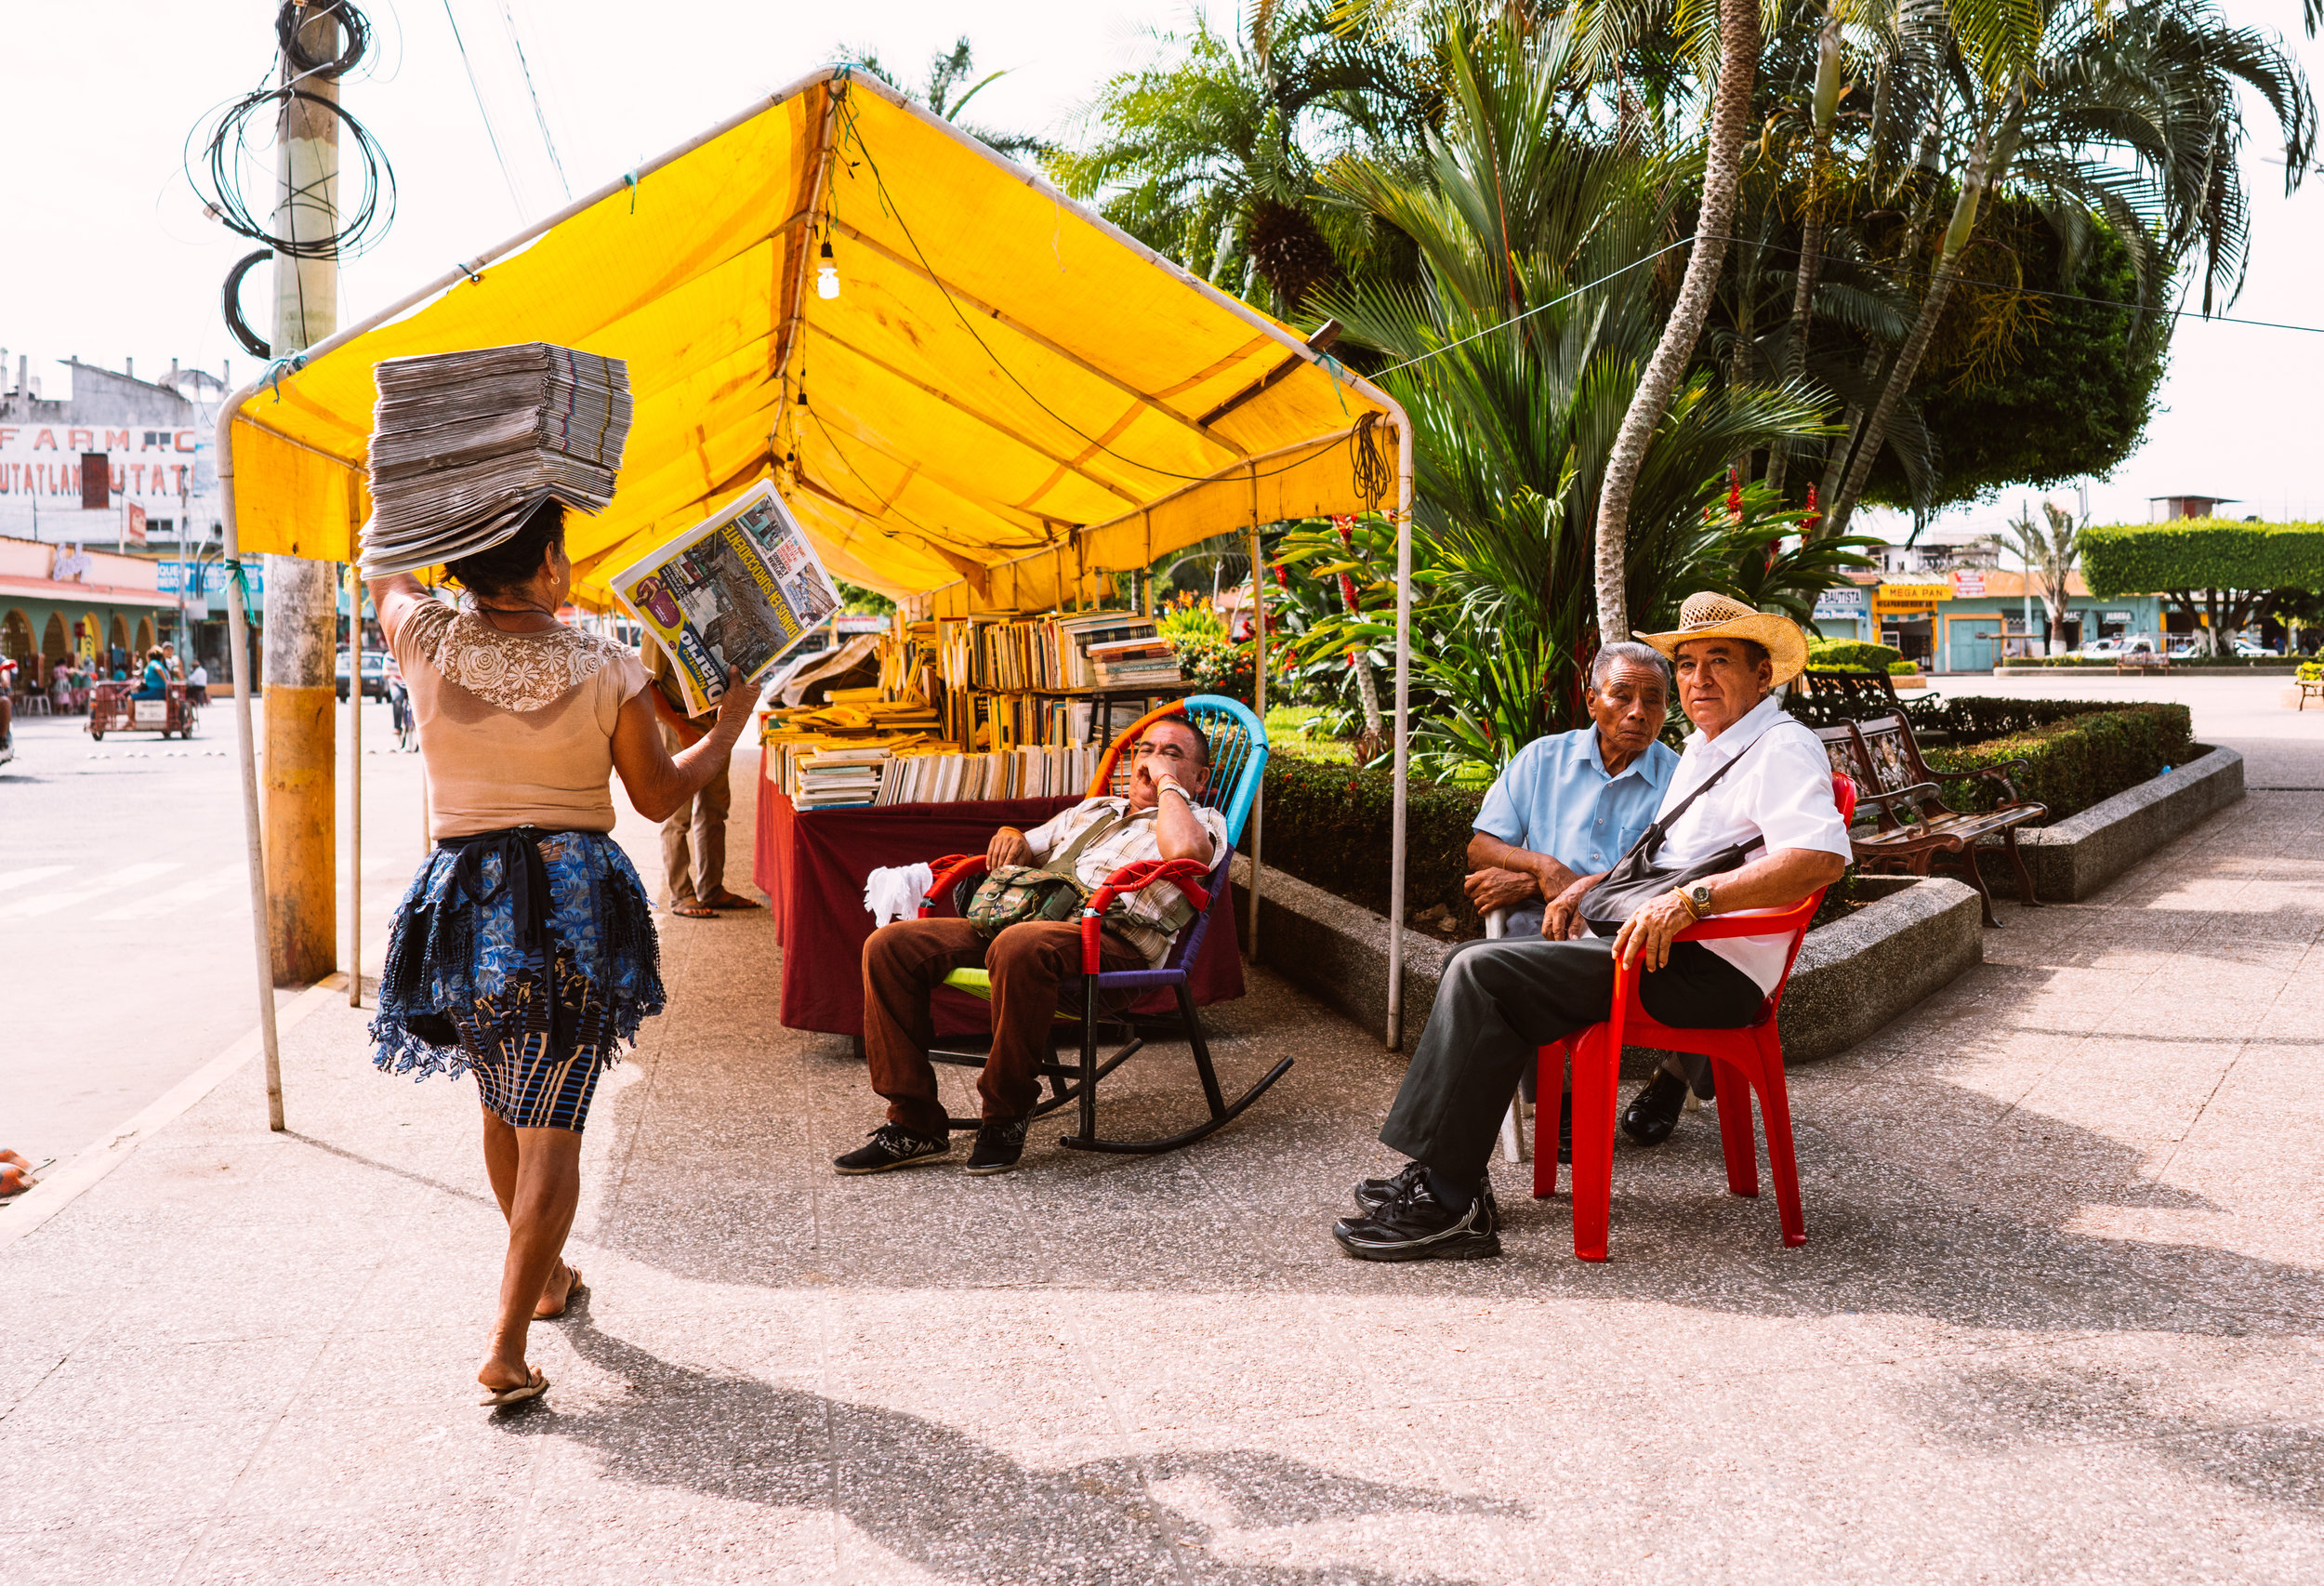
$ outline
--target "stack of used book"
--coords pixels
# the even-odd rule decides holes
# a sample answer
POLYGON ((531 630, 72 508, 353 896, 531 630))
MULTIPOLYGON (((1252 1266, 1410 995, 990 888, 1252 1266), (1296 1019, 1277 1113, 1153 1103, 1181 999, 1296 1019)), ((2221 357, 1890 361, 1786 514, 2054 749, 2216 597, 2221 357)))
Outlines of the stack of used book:
POLYGON ((884 805, 1082 796, 1096 772, 1102 751, 1095 746, 1027 746, 988 753, 950 753, 942 746, 930 746, 923 750, 898 753, 889 763, 876 801, 884 805))
POLYGON ((367 577, 411 571, 475 554, 508 540, 540 502, 553 498, 580 512, 600 512, 611 502, 632 412, 625 363, 542 342, 381 361, 375 369, 378 393, 368 464, 373 509, 362 535, 362 570, 367 577))
POLYGON ((1175 650, 1168 639, 1155 635, 1098 642, 1089 646, 1087 654, 1099 688, 1109 688, 1179 682, 1183 680, 1175 650))
POLYGON ((871 803, 878 800, 884 771, 891 753, 886 745, 866 745, 859 747, 825 747, 796 761, 796 785, 789 792, 794 807, 801 810, 871 803))

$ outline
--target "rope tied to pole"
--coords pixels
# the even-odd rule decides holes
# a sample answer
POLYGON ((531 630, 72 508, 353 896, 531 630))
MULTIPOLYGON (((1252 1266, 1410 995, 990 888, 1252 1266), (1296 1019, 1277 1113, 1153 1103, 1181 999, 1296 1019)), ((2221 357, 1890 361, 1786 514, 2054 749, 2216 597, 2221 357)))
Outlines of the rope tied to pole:
POLYGON ((276 404, 281 403, 279 381, 286 374, 295 374, 305 367, 307 360, 304 353, 295 353, 287 356, 271 360, 261 377, 261 381, 271 391, 276 404))

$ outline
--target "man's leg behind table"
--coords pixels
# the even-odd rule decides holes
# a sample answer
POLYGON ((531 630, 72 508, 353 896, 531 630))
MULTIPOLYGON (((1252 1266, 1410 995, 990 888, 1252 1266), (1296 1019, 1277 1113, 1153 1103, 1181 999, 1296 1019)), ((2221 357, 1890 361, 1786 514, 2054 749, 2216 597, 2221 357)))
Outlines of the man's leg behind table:
POLYGON ((834 1168, 842 1174, 865 1174, 949 1157, 949 1125, 928 1051, 934 1038, 930 1006, 932 991, 953 969, 984 963, 986 945, 968 920, 954 918, 898 920, 876 930, 864 945, 865 1049, 874 1090, 889 1101, 888 1121, 871 1132, 867 1144, 835 1159, 834 1168))
POLYGON ((1411 1158, 1386 1203, 1366 1215, 1339 1221, 1333 1233, 1347 1253, 1367 1260, 1466 1259, 1499 1254, 1498 1214, 1486 1172, 1500 1120, 1520 1076, 1535 1060, 1539 1046, 1604 1019, 1610 1005, 1613 977, 1609 941, 1599 938, 1552 942, 1537 936, 1463 944, 1446 961, 1434 1007, 1380 1138, 1411 1158))
MULTIPOLYGON (((985 959, 992 984, 994 1037, 989 1056, 978 1080, 984 1119, 966 1170, 978 1176, 1011 1170, 1021 1159, 1029 1115, 1039 1096, 1039 1066, 1052 1053, 1062 985, 1081 972, 1081 939, 1076 922, 1029 921, 1007 928, 992 940, 985 959)), ((1147 969, 1143 957, 1108 934, 1101 938, 1101 967, 1109 971, 1147 969)))

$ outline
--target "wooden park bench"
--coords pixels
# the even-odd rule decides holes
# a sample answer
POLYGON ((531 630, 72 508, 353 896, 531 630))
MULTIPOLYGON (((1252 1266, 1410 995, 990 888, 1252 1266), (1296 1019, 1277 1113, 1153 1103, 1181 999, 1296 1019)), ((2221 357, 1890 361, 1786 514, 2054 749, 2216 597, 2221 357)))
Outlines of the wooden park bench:
POLYGON ((1978 839, 1999 832, 2016 876, 2021 904, 2036 906, 2033 885, 2017 843, 2016 828, 2047 814, 2045 805, 2019 797, 2010 774, 2024 772, 2027 762, 2016 760, 1953 774, 1989 779, 1999 785, 2003 801, 1987 813, 1956 813, 1942 801, 1938 778, 1926 766, 1909 723, 1901 713, 1816 729, 1834 771, 1853 778, 1859 791, 1858 812, 1870 811, 1878 824, 1870 835, 1851 834, 1855 858, 1867 873, 1895 870, 1925 877, 1939 855, 1957 863, 1980 896, 1985 925, 1999 927, 1989 892, 1975 858, 1978 839))
POLYGON ((2297 709, 2304 711, 2307 698, 2314 696, 2324 699, 2324 664, 2307 662, 2298 668, 2295 678, 2295 685, 2298 691, 2297 709))

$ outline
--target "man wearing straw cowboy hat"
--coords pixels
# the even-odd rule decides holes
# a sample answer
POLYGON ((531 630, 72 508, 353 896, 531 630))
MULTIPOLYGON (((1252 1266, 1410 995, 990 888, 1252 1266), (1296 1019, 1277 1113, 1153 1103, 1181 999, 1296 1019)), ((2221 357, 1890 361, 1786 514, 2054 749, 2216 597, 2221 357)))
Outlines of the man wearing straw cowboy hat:
MULTIPOLYGON (((1644 967, 1639 997, 1654 1018, 1680 1027, 1740 1027, 1754 1019, 1783 971, 1789 934, 1675 943, 1679 932, 1714 914, 1792 905, 1842 875, 1851 849, 1831 792, 1829 761, 1814 733, 1786 712, 1776 691, 1806 664, 1806 640, 1791 621, 1709 591, 1686 598, 1676 631, 1636 636, 1673 661, 1680 705, 1696 728, 1664 792, 1655 823, 1611 872, 1579 878, 1548 905, 1539 936, 1463 944, 1446 961, 1435 1004, 1380 1138, 1412 1159, 1393 1177, 1360 1181, 1353 1194, 1362 1213, 1335 1223, 1333 1234, 1348 1255, 1370 1261, 1466 1259, 1499 1254, 1498 1211, 1485 1172, 1509 1096, 1539 1046, 1603 1021, 1610 1011, 1615 958, 1644 967)), ((1676 1113, 1684 1081, 1661 1075, 1631 1108, 1676 1113)))

